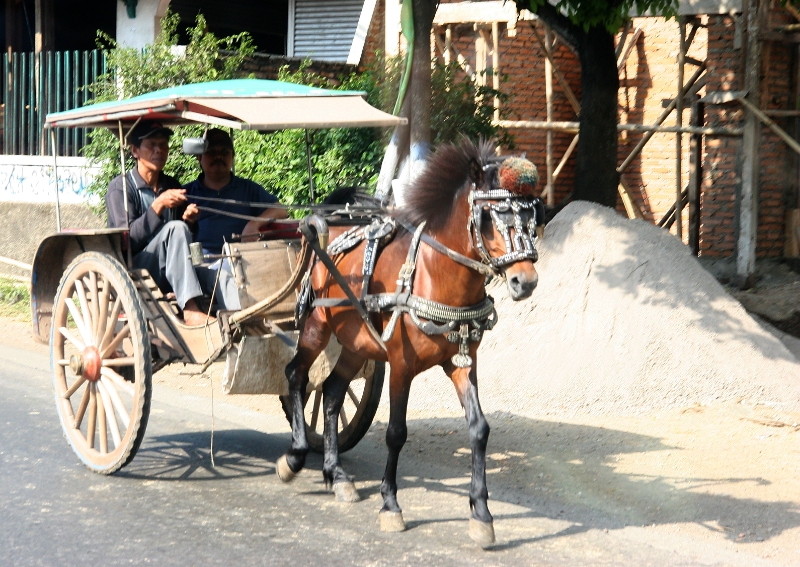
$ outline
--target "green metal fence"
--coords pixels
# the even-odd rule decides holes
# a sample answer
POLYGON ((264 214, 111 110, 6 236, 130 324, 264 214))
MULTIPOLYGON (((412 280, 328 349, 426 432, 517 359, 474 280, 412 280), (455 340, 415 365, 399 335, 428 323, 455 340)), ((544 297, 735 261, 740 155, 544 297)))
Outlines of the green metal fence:
MULTIPOLYGON (((98 76, 106 72, 106 53, 100 50, 33 53, 13 53, 5 55, 3 65, 3 154, 8 155, 51 155, 50 134, 42 132, 45 116, 49 113, 72 109, 84 105, 91 95, 84 87, 94 82, 98 76)), ((85 143, 88 128, 56 129, 57 154, 61 156, 78 156, 85 143)))

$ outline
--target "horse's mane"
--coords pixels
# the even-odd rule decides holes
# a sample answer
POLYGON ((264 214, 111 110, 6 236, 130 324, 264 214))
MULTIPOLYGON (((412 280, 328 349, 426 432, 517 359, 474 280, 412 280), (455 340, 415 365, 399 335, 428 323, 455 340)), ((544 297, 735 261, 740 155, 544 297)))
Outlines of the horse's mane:
POLYGON ((444 228, 447 224, 461 191, 467 187, 473 159, 480 169, 491 161, 495 151, 495 145, 487 141, 482 141, 476 144, 464 137, 459 144, 450 143, 442 145, 428 160, 423 170, 410 185, 405 188, 404 197, 405 205, 394 213, 397 218, 413 225, 418 225, 425 221, 429 230, 435 232, 444 228))

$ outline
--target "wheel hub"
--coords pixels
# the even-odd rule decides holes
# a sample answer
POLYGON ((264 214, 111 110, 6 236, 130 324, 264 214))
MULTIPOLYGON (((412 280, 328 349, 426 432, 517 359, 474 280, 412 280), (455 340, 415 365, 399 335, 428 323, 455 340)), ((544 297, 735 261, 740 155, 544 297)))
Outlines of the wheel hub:
POLYGON ((75 354, 70 357, 70 367, 76 375, 80 375, 92 382, 97 381, 101 375, 100 370, 102 366, 102 360, 98 349, 93 346, 89 346, 79 355, 75 354))

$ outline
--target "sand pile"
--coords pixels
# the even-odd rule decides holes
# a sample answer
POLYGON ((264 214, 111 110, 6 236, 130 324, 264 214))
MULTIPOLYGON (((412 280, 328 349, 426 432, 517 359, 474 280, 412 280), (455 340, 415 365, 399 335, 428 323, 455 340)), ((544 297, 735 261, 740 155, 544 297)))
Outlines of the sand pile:
MULTIPOLYGON (((540 242, 539 286, 530 299, 515 303, 508 298, 503 281, 491 285, 490 292, 496 299, 500 321, 493 331, 485 335, 479 354, 479 390, 484 412, 503 411, 529 416, 589 414, 635 414, 691 405, 743 400, 749 403, 764 403, 792 411, 800 410, 800 363, 785 346, 756 322, 691 255, 688 249, 663 230, 643 221, 627 220, 608 208, 578 201, 565 208, 547 227, 544 240, 540 242)), ((460 411, 452 386, 439 368, 419 376, 412 387, 410 409, 432 409, 432 397, 449 410, 460 411)))

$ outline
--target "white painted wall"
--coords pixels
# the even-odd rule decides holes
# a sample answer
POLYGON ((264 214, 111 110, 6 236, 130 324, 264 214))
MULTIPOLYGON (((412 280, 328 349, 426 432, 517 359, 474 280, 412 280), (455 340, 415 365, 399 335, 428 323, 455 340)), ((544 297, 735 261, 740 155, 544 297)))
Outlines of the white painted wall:
POLYGON ((132 19, 128 17, 126 5, 118 0, 117 5, 117 16, 116 39, 120 46, 140 49, 154 42, 160 31, 160 21, 170 4, 170 0, 139 0, 136 9, 136 17, 132 19))
MULTIPOLYGON (((56 199, 53 171, 53 158, 49 156, 8 156, 0 155, 0 202, 49 203, 55 203, 56 199)), ((97 172, 97 168, 88 167, 86 158, 78 157, 60 157, 57 163, 59 202, 63 204, 82 204, 90 202, 85 190, 97 172)))

